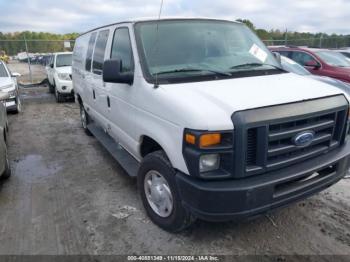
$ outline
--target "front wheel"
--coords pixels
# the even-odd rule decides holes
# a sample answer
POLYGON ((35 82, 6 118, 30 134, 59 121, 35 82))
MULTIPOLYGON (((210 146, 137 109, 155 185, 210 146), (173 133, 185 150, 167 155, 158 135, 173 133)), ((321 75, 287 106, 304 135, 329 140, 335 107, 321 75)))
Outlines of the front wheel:
POLYGON ((58 88, 55 88, 55 92, 56 102, 59 103, 63 102, 63 95, 58 92, 57 89, 58 88))
POLYGON ((175 179, 175 171, 171 165, 166 155, 163 151, 156 151, 146 156, 141 164, 138 176, 138 188, 139 188, 143 204, 146 211, 151 220, 157 225, 163 229, 170 232, 178 232, 190 226, 195 220, 193 216, 182 206, 180 195, 178 191, 175 179))
POLYGON ((5 164, 5 170, 3 174, 2 174, 0 178, 5 180, 6 179, 10 178, 11 174, 11 170, 8 158, 7 151, 6 149, 5 164))
POLYGON ((49 93, 54 94, 55 92, 55 86, 53 84, 52 85, 48 79, 49 93))
POLYGON ((80 114, 82 127, 87 135, 92 136, 92 135, 88 128, 87 127, 90 122, 90 120, 89 116, 84 107, 83 104, 80 104, 80 114))
POLYGON ((21 112, 22 110, 22 106, 21 101, 19 97, 17 97, 16 106, 15 113, 17 114, 21 112))

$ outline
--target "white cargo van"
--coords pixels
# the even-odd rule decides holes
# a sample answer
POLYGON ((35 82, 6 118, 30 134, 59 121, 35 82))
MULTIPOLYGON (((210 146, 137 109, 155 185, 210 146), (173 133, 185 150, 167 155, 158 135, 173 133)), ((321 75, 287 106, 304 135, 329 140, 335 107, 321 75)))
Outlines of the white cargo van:
POLYGON ((76 101, 80 104, 82 125, 88 134, 93 134, 118 161, 130 176, 137 176, 139 189, 146 212, 154 223, 168 231, 178 231, 189 225, 197 218, 212 221, 237 220, 259 215, 274 209, 305 198, 327 188, 341 179, 346 174, 349 164, 350 145, 347 141, 349 129, 349 100, 341 90, 318 81, 286 72, 255 34, 242 24, 228 21, 201 19, 163 19, 122 22, 95 29, 81 35, 76 42, 73 55, 73 83, 76 94, 76 101))

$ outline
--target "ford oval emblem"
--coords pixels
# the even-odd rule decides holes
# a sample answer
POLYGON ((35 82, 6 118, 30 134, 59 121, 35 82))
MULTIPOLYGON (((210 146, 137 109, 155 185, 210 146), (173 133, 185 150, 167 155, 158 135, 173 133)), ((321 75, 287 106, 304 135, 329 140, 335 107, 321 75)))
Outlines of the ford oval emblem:
POLYGON ((300 147, 304 147, 309 145, 313 142, 315 135, 316 134, 312 131, 307 131, 299 133, 292 139, 292 141, 296 146, 300 147))

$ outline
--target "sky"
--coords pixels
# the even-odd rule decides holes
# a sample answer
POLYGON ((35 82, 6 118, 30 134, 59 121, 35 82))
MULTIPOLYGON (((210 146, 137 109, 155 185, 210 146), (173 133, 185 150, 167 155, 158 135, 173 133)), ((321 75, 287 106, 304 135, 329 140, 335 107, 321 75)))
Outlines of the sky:
MULTIPOLYGON (((243 1, 233 0, 163 0, 162 16, 200 17, 219 18, 234 20, 239 18, 251 20, 258 28, 269 29, 275 29, 304 32, 316 32, 346 34, 350 34, 350 0, 247 0, 243 1)), ((25 30, 58 33, 84 32, 93 28, 120 21, 143 17, 157 17, 161 0, 0 0, 0 32, 12 32, 25 30)))

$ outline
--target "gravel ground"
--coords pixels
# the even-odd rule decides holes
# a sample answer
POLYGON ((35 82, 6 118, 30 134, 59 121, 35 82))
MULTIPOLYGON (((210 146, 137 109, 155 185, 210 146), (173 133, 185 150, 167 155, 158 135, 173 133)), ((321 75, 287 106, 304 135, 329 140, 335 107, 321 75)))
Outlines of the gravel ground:
MULTIPOLYGON (((22 75, 18 78, 19 83, 24 84, 31 84, 30 80, 29 69, 28 64, 23 62, 24 63, 21 63, 17 61, 11 61, 8 65, 9 69, 13 72, 16 72, 22 75)), ((34 64, 31 65, 32 77, 33 83, 39 83, 43 81, 46 77, 46 75, 45 66, 34 64)))
POLYGON ((166 254, 274 255, 316 255, 325 254, 350 255, 350 179, 344 179, 329 189, 306 200, 254 220, 240 223, 211 223, 199 221, 191 228, 181 234, 169 234, 156 227, 146 216, 140 201, 135 180, 130 178, 100 144, 92 137, 88 137, 80 127, 78 106, 73 103, 56 104, 46 87, 21 90, 24 103, 24 112, 18 115, 9 115, 10 132, 9 151, 13 174, 10 180, 0 186, 0 254, 166 254))

